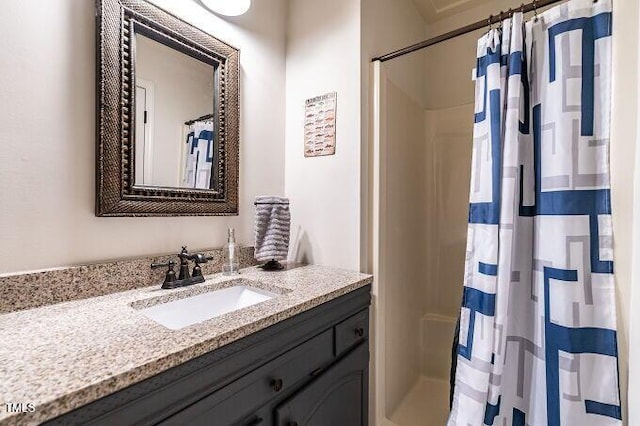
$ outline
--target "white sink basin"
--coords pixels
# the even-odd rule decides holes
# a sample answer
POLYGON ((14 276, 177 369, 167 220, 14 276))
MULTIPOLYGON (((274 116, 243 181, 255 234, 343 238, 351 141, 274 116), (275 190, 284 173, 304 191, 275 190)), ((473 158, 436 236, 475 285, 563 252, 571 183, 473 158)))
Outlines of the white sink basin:
POLYGON ((139 312, 148 318, 172 330, 177 330, 187 326, 205 321, 230 312, 266 301, 278 296, 278 294, 244 285, 238 285, 231 287, 217 290, 157 305, 139 310, 139 312))

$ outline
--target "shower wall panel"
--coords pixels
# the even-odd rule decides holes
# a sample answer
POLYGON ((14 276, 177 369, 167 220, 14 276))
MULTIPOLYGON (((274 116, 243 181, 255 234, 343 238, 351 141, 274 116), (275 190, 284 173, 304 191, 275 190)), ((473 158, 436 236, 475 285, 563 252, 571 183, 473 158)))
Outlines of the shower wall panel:
POLYGON ((473 112, 473 105, 469 104, 456 107, 425 111, 426 143, 429 153, 426 158, 426 163, 430 173, 428 177, 428 193, 429 203, 427 213, 430 223, 429 242, 431 257, 430 279, 427 285, 427 295, 426 312, 451 317, 457 317, 460 305, 466 245, 469 189, 472 146, 473 112))
POLYGON ((428 260, 425 226, 428 222, 426 193, 427 193, 425 158, 426 154, 424 115, 424 108, 392 82, 388 80, 387 91, 387 147, 381 155, 386 156, 388 169, 386 185, 387 201, 386 239, 385 244, 387 258, 382 260, 385 265, 384 281, 387 285, 386 318, 386 339, 385 343, 386 357, 386 409, 388 413, 393 412, 402 399, 421 376, 421 336, 420 323, 425 311, 426 303, 428 260))

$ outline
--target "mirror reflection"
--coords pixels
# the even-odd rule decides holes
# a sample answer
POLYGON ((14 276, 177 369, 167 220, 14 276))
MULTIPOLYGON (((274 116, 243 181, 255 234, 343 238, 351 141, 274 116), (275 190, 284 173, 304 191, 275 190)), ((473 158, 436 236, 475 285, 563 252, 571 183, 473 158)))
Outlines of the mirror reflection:
POLYGON ((136 80, 135 103, 135 185, 206 189, 214 189, 218 151, 216 144, 213 116, 214 112, 214 67, 136 32, 135 69, 136 80))

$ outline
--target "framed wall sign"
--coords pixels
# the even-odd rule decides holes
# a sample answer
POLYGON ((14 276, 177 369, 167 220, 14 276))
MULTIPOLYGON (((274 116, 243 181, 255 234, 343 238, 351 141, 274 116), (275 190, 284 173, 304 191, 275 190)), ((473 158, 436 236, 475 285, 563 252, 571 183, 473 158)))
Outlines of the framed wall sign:
POLYGON ((335 155, 336 129, 336 116, 337 96, 337 92, 333 92, 306 100, 305 104, 304 139, 304 153, 305 157, 311 157, 331 155, 335 155))

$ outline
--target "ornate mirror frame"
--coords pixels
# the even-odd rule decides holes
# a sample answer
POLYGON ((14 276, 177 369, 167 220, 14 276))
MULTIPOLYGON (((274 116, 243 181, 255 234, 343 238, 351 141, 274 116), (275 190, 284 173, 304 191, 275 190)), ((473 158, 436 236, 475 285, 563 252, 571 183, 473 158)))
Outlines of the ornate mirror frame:
POLYGON ((143 0, 96 0, 97 79, 96 92, 96 216, 171 216, 238 215, 239 148, 239 50, 198 29, 161 9, 143 0), (135 58, 135 33, 140 33, 181 52, 214 66, 214 128, 218 151, 213 189, 195 189, 145 186, 135 185, 135 58))

